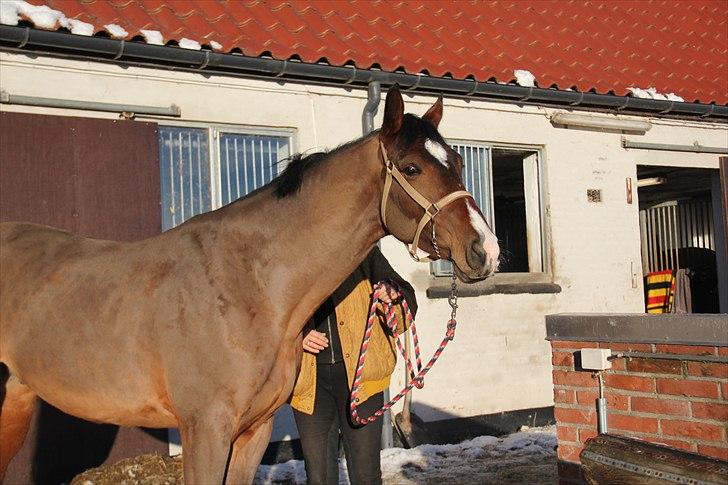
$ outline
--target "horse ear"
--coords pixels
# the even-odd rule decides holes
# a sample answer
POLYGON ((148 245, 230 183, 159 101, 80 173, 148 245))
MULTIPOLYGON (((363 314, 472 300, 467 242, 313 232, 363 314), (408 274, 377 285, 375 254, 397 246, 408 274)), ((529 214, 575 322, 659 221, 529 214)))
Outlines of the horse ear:
POLYGON ((402 127, 404 116, 404 104, 402 96, 400 92, 398 84, 394 84, 389 90, 386 97, 384 115, 381 133, 386 136, 392 137, 396 135, 402 127))
POLYGON ((423 116, 423 119, 428 121, 436 128, 437 128, 441 120, 443 112, 443 98, 441 94, 437 100, 428 110, 423 116))

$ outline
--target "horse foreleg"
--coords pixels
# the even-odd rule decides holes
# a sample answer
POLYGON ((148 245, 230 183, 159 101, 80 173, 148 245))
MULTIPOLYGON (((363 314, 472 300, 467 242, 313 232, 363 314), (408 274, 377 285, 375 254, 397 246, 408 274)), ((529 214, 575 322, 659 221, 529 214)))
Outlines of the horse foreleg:
POLYGON ((179 426, 183 449, 183 462, 184 482, 188 485, 218 485, 223 483, 227 461, 229 456, 232 436, 231 429, 232 418, 225 415, 205 416, 192 416, 182 420, 179 426))
POLYGON ((35 407, 37 396, 31 389, 24 385, 16 378, 9 374, 6 367, 0 362, 0 483, 2 483, 9 463, 21 447, 25 439, 35 407))
POLYGON ((233 444, 232 454, 228 468, 226 481, 226 485, 246 485, 252 483, 254 477, 263 455, 269 443, 273 425, 273 418, 271 418, 254 428, 249 429, 236 438, 233 444))

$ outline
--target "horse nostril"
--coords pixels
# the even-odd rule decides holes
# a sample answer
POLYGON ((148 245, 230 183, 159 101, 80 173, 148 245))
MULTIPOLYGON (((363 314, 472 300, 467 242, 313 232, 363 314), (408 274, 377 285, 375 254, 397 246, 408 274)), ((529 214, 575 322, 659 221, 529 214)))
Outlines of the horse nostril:
POLYGON ((469 250, 467 254, 467 261, 469 265, 472 269, 479 270, 485 266, 486 262, 486 255, 485 250, 478 237, 472 241, 469 250))

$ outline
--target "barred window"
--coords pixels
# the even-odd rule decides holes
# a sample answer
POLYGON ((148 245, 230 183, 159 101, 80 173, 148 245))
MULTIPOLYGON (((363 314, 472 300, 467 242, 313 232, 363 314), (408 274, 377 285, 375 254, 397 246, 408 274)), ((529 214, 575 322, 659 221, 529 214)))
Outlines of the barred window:
POLYGON ((223 206, 272 181, 284 168, 282 161, 290 156, 292 134, 287 132, 275 133, 258 133, 211 127, 159 126, 159 135, 162 209, 162 230, 167 230, 194 216, 223 206))
MULTIPOLYGON (((466 188, 471 194, 498 238, 502 248, 500 272, 544 272, 544 238, 542 234, 542 206, 541 167, 538 150, 504 147, 475 142, 452 142, 451 146, 463 157, 463 180, 466 188)), ((452 276, 452 263, 445 261, 431 262, 431 273, 437 276, 452 276)))

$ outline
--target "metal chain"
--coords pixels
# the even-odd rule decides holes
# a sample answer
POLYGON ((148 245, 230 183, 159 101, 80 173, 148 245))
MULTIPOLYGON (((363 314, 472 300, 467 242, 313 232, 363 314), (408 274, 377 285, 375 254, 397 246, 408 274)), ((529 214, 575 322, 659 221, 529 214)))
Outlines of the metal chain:
POLYGON ((448 303, 451 307, 451 321, 456 321, 456 315, 458 307, 457 298, 458 300, 458 292, 456 276, 453 273, 451 283, 451 292, 448 298, 448 303))
MULTIPOLYGON (((448 303, 451 307, 451 317, 450 321, 453 322, 456 320, 456 315, 458 306, 457 301, 458 296, 456 276, 453 273, 451 283, 451 290, 450 294, 448 298, 448 303)), ((433 246, 437 259, 442 259, 437 242, 435 232, 435 228, 434 219, 430 219, 432 235, 431 239, 433 246)))

